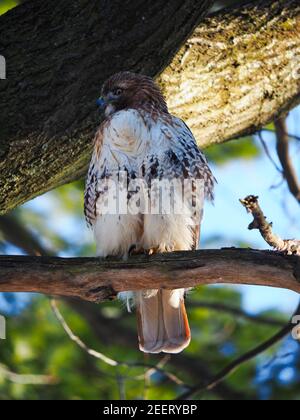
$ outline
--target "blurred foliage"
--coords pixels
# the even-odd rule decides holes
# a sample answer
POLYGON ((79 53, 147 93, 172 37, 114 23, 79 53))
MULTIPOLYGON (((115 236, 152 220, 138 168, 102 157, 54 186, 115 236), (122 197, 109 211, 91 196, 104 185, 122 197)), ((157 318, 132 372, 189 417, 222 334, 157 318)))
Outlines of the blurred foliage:
MULTIPOLYGON (((123 397, 130 399, 169 399, 177 396, 184 391, 183 387, 170 382, 163 373, 152 373, 147 380, 144 376, 144 368, 111 367, 91 357, 68 338, 51 311, 48 298, 40 296, 11 294, 0 294, 0 313, 7 313, 7 340, 0 342, 0 400, 62 400, 119 399, 123 397), (49 375, 53 380, 52 384, 36 385, 22 383, 22 375, 49 375), (7 371, 17 374, 9 375, 7 371)), ((247 318, 224 311, 208 309, 202 302, 223 304, 243 310, 242 294, 229 287, 202 287, 189 293, 187 306, 191 323, 193 339, 188 349, 180 356, 173 356, 163 369, 175 374, 187 384, 192 385, 204 379, 199 372, 205 368, 213 376, 234 359, 274 334, 279 327, 252 322, 247 318)), ((11 215, 11 219, 18 223, 50 253, 62 256, 89 256, 94 254, 95 248, 91 234, 85 225, 83 217, 83 182, 81 181, 57 189, 15 210, 11 215)), ((252 398, 265 399, 299 399, 300 368, 299 345, 288 339, 241 367, 226 381, 227 391, 222 393, 214 390, 197 397, 209 399, 226 399, 226 392, 231 391, 239 392, 244 399, 252 398)), ((86 315, 96 314, 100 317, 97 323, 89 321, 72 306, 62 301, 60 306, 67 321, 72 328, 88 345, 119 361, 156 364, 163 357, 144 355, 137 350, 135 315, 127 313, 120 303, 116 302, 99 305, 85 305, 86 315)), ((228 163, 236 159, 254 159, 260 155, 260 149, 251 137, 210 148, 206 152, 209 159, 217 165, 228 163)), ((0 233, 0 252, 10 254, 23 252, 0 233)), ((20 2, 11 0, 0 0, 0 15, 20 2)), ((276 310, 261 315, 284 321, 286 317, 276 310)), ((242 1, 229 0, 216 2, 215 7, 221 7, 242 1)), ((222 238, 213 236, 206 242, 218 246, 222 238)), ((240 240, 236 238, 235 243, 239 244, 240 240)))
MULTIPOLYGON (((40 297, 34 299, 32 304, 17 317, 9 317, 8 322, 8 339, 0 345, 0 361, 12 371, 22 374, 45 374, 53 377, 53 385, 24 385, 10 381, 0 372, 0 399, 47 399, 87 400, 92 399, 119 399, 123 392, 127 399, 172 399, 183 391, 183 387, 170 383, 163 374, 153 373, 146 385, 143 376, 144 368, 111 367, 89 356, 68 338, 52 313, 47 298, 40 297), (121 386, 119 380, 123 377, 121 386)), ((210 368, 212 373, 216 373, 234 358, 273 334, 279 328, 256 324, 222 312, 190 307, 189 312, 193 336, 193 341, 184 354, 190 364, 197 370, 197 364, 203 363, 210 368)), ((277 360, 272 349, 257 360, 253 360, 241 368, 226 381, 228 387, 236 390, 247 398, 251 396, 263 398, 267 393, 269 399, 279 399, 284 396, 290 399, 296 399, 298 394, 299 374, 299 360, 290 360, 288 365, 294 372, 293 378, 284 378, 284 370, 288 368, 284 358, 277 360), (260 381, 255 382, 256 375, 260 381), (269 373, 265 373, 266 365, 269 373)), ((128 362, 157 363, 161 356, 145 356, 136 349, 129 336, 127 345, 114 344, 114 338, 107 337, 104 345, 94 334, 94 325, 90 325, 67 305, 60 303, 63 314, 71 327, 88 345, 118 360, 128 362)), ((236 292, 228 288, 202 288, 192 292, 189 297, 190 302, 204 301, 241 306, 241 296, 236 292)), ((135 330, 135 317, 125 313, 120 303, 101 304, 97 310, 112 323, 118 331, 135 330)), ((179 369, 170 362, 164 367, 167 371, 172 372, 189 384, 197 383, 197 378, 191 375, 191 370, 179 369)), ((209 392, 201 398, 221 399, 217 393, 209 392)), ((282 318, 276 313, 269 313, 268 316, 282 318)))
POLYGON ((247 136, 246 138, 234 140, 229 142, 218 145, 211 146, 204 151, 209 160, 215 163, 219 164, 223 164, 228 162, 235 158, 236 159, 240 158, 249 160, 260 156, 261 152, 260 148, 258 147, 253 138, 247 136))
MULTIPOLYGON (((0 399, 19 399, 23 400, 50 399, 60 400, 119 399, 124 396, 129 399, 172 399, 184 392, 184 387, 172 383, 161 373, 153 373, 148 380, 144 379, 144 368, 111 367, 91 357, 68 338, 52 312, 47 298, 27 295, 0 294, 0 312, 8 314, 7 340, 0 342, 0 399), (1 370, 2 365, 19 375, 31 374, 48 375, 54 379, 52 384, 39 385, 18 383, 1 370)), ((164 369, 177 375, 183 382, 191 385, 198 382, 204 365, 213 376, 234 359, 274 334, 279 327, 255 323, 243 317, 197 305, 197 302, 220 303, 243 309, 242 295, 229 287, 202 287, 189 293, 188 306, 193 338, 190 347, 179 357, 186 362, 176 366, 176 355, 167 364, 164 369)), ((91 232, 87 229, 83 216, 83 180, 59 188, 24 205, 13 212, 10 217, 28 232, 50 253, 62 256, 78 256, 93 255, 95 250, 91 232)), ((163 356, 146 356, 137 350, 135 314, 127 314, 119 301, 98 306, 88 305, 88 313, 95 313, 102 318, 96 323, 89 321, 66 303, 60 304, 64 316, 74 331, 90 346, 119 361, 156 364, 163 356), (109 327, 99 337, 99 327, 109 323, 109 327)), ((297 348, 293 360, 276 356, 281 353, 282 345, 278 345, 265 354, 241 367, 236 373, 226 380, 226 386, 232 391, 239 392, 244 398, 275 399, 296 399, 299 382, 299 366, 297 348)), ((232 142, 209 153, 209 157, 217 164, 241 158, 253 159, 260 153, 251 139, 241 140, 241 147, 232 142)), ((3 253, 22 252, 0 234, 0 245, 3 253)), ((211 391, 197 397, 209 399, 227 399, 222 393, 211 391)), ((264 314, 283 321, 285 317, 277 311, 264 314)), ((213 242, 217 247, 222 238, 208 238, 208 243, 213 242)), ((296 343, 289 343, 289 349, 296 343)))
POLYGON ((17 0, 0 0, 0 15, 1 15, 5 13, 9 10, 17 6, 17 5, 21 2, 17 0))

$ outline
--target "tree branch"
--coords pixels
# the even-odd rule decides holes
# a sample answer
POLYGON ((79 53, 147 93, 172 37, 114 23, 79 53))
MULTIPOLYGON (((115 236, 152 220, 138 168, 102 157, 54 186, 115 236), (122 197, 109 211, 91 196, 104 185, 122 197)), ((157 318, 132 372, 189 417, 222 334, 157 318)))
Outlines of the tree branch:
POLYGON ((185 42, 212 2, 195 0, 163 2, 121 0, 113 2, 91 0, 61 1, 29 0, 0 18, 0 53, 7 58, 7 80, 0 83, 0 213, 4 213, 37 195, 85 175, 91 149, 91 141, 100 119, 94 105, 102 83, 107 76, 119 70, 131 70, 157 76, 169 103, 171 111, 184 118, 194 131, 200 146, 206 146, 255 132, 265 124, 295 106, 299 101, 300 83, 299 66, 300 33, 299 29, 300 7, 298 0, 259 0, 249 5, 221 12, 206 19, 185 42))
POLYGON ((258 197, 250 195, 243 200, 240 200, 242 204, 246 209, 247 211, 253 215, 254 220, 249 226, 249 230, 258 229, 266 242, 272 247, 279 251, 284 252, 290 255, 296 255, 300 256, 300 240, 285 240, 281 238, 273 232, 272 227, 272 223, 268 223, 266 218, 258 202, 258 197))
POLYGON ((41 244, 34 236, 30 230, 25 227, 18 219, 10 214, 8 215, 0 216, 0 230, 5 240, 11 243, 15 246, 22 250, 29 255, 33 255, 38 256, 47 255, 49 256, 53 254, 48 250, 45 249, 41 244))
POLYGON ((275 123, 277 142, 277 152, 283 171, 283 175, 287 182, 289 189, 291 193, 300 205, 300 184, 294 167, 289 153, 289 137, 285 118, 279 118, 275 123))
POLYGON ((242 355, 227 366, 219 373, 215 377, 210 383, 203 386, 202 383, 192 387, 192 388, 176 399, 180 400, 188 399, 197 394, 203 392, 212 390, 232 374, 241 366, 246 363, 263 353, 279 342, 289 334, 293 330, 295 326, 293 322, 294 316, 300 315, 300 303, 297 309, 294 314, 289 323, 287 323, 284 327, 268 340, 242 355))
POLYGON ((276 170, 278 172, 282 175, 283 175, 283 171, 282 170, 275 161, 272 156, 270 152, 269 148, 262 135, 262 131, 264 130, 261 130, 258 134, 259 139, 266 154, 266 155, 276 170))
MULTIPOLYGON (((189 386, 185 384, 176 376, 170 372, 163 369, 164 361, 162 358, 156 365, 154 365, 138 362, 124 362, 115 360, 110 358, 96 350, 90 348, 76 335, 74 333, 65 320, 58 307, 56 302, 53 298, 51 301, 51 306, 54 314, 68 336, 75 344, 88 354, 93 357, 107 364, 112 367, 116 367, 121 366, 129 368, 139 367, 147 370, 146 374, 150 374, 154 372, 159 372, 171 381, 178 385, 184 386, 185 388, 189 388, 189 386)), ((132 376, 131 379, 135 379, 132 376)))
POLYGON ((171 112, 177 114, 185 120, 197 136, 199 145, 203 147, 223 142, 230 139, 252 134, 298 104, 300 99, 300 5, 298 0, 262 1, 260 0, 236 9, 223 11, 205 19, 195 31, 159 78, 166 94, 171 112))
POLYGON ((55 385, 59 382, 57 378, 49 375, 31 374, 20 374, 12 371, 7 367, 3 364, 1 362, 0 367, 0 373, 1 377, 3 377, 16 384, 27 385, 55 385))
POLYGON ((269 326, 278 327, 283 327, 284 322, 272 317, 266 316, 255 315, 250 313, 248 313, 244 310, 234 306, 224 303, 205 301, 198 300, 196 301, 189 301, 189 309, 198 308, 205 308, 214 311, 230 314, 237 318, 242 318, 248 321, 258 324, 264 324, 269 326))
MULTIPOLYGON (((136 332, 130 329, 126 324, 126 316, 122 315, 122 319, 111 319, 106 317, 98 310, 96 306, 82 300, 66 298, 63 300, 74 310, 82 316, 93 330, 94 333, 103 345, 109 344, 110 345, 114 344, 124 346, 136 350, 137 346, 136 339, 137 341, 136 332)), ((196 382, 200 376, 204 383, 211 383, 214 377, 207 365, 206 361, 182 354, 174 358, 164 358, 154 365, 137 363, 136 367, 142 367, 146 369, 145 375, 148 376, 153 372, 157 371, 167 379, 172 382, 179 385, 187 390, 191 389, 192 387, 184 383, 172 373, 167 371, 164 366, 167 362, 178 369, 188 373, 196 382)), ((34 239, 26 227, 20 224, 9 215, 0 217, 0 231, 2 227, 6 234, 6 239, 21 249, 26 253, 35 255, 40 254, 45 256, 50 255, 48 250, 44 249, 38 240, 34 239), (19 230, 19 235, 15 234, 19 230)), ((254 322, 265 323, 269 325, 280 325, 280 321, 267 317, 253 316, 233 307, 226 305, 221 305, 217 303, 201 302, 189 302, 189 307, 195 307, 198 303, 203 307, 207 307, 214 310, 227 311, 232 314, 239 317, 243 317, 254 322)), ((112 360, 101 353, 88 347, 70 328, 63 317, 60 311, 54 310, 55 315, 68 335, 73 341, 90 355, 102 360, 109 360, 123 366, 132 367, 135 362, 128 364, 112 360)), ((255 395, 246 395, 222 382, 215 387, 213 391, 221 398, 229 400, 240 400, 255 399, 255 395)), ((101 371, 97 365, 97 367, 103 377, 115 377, 114 373, 111 375, 105 371, 101 371)), ((122 379, 133 379, 140 380, 141 376, 134 377, 121 375, 122 379)))
MULTIPOLYGON (((294 134, 289 133, 287 134, 290 139, 293 139, 297 141, 300 141, 300 136, 298 136, 294 134)), ((266 128, 264 128, 260 131, 264 132, 273 133, 271 134, 276 134, 276 132, 272 129, 266 128)))
POLYGON ((62 326, 64 330, 71 340, 77 344, 84 351, 91 356, 96 358, 102 361, 110 366, 115 367, 119 365, 119 362, 108 357, 102 353, 99 352, 88 347, 79 337, 75 335, 69 326, 66 322, 59 309, 55 300, 51 299, 50 303, 54 314, 62 326))
MULTIPOLYGON (((136 332, 132 330, 118 320, 113 320, 103 316, 96 306, 82 300, 66 298, 63 300, 74 310, 81 315, 92 328, 95 335, 102 344, 113 344, 120 345, 137 350, 137 341, 136 332)), ((7 240, 23 250, 26 253, 36 255, 36 249, 40 255, 48 256, 51 255, 32 235, 25 226, 20 224, 9 215, 0 217, 0 227, 5 231, 7 240), (19 230, 19 235, 14 234, 19 230), (10 227, 7 229, 7 223, 10 227)), ((195 380, 200 377, 207 383, 211 382, 213 375, 208 368, 206 362, 198 358, 194 359, 182 354, 180 356, 168 359, 168 363, 192 376, 195 380)), ((213 391, 223 399, 236 400, 255 399, 254 394, 249 398, 239 391, 235 390, 221 382, 213 391)), ((150 372, 159 370, 162 375, 172 382, 179 380, 174 375, 164 369, 162 364, 167 360, 164 358, 153 366, 145 366, 147 376, 150 372)), ((66 332, 77 344, 82 346, 87 352, 102 358, 98 352, 88 348, 70 329, 61 315, 58 318, 66 332)), ((277 320, 267 319, 264 317, 262 321, 276 324, 277 320)), ((101 371, 101 375, 106 376, 110 375, 106 372, 101 371)), ((186 390, 190 387, 185 385, 186 390)), ((237 312, 232 312, 235 316, 237 312)), ((124 321, 124 313, 122 318, 124 321)))
POLYGON ((225 249, 221 250, 204 250, 193 252, 180 252, 150 256, 136 256, 126 262, 112 259, 103 261, 93 258, 84 258, 68 259, 52 257, 30 257, 0 256, 0 292, 33 292, 63 296, 73 296, 93 302, 97 302, 114 298, 118 292, 132 290, 140 290, 144 289, 194 287, 199 285, 220 283, 261 285, 289 289, 300 293, 300 260, 298 256, 287 256, 267 251, 260 251, 244 249, 225 249))
MULTIPOLYGON (((102 344, 107 345, 112 344, 135 350, 137 349, 137 339, 136 332, 131 329, 127 323, 119 319, 113 319, 103 316, 96 306, 84 301, 75 299, 68 299, 70 306, 83 316, 88 323, 92 326, 94 332, 102 344)), ((189 375, 197 382, 201 377, 204 383, 211 383, 214 377, 211 371, 211 364, 204 360, 198 355, 193 357, 185 352, 170 358, 169 364, 175 367, 177 372, 184 372, 189 375)), ((255 396, 253 393, 245 395, 241 390, 234 389, 225 383, 221 383, 214 389, 214 393, 224 400, 245 400, 249 399, 254 400, 255 396)))

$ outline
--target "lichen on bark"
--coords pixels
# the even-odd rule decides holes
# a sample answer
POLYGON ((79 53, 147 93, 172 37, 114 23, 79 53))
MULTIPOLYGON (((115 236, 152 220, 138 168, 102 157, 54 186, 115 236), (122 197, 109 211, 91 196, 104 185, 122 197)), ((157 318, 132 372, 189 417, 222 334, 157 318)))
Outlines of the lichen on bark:
POLYGON ((300 102, 300 5, 298 1, 274 1, 272 2, 260 2, 254 7, 250 5, 237 13, 229 12, 212 16, 204 20, 175 57, 170 65, 160 76, 159 81, 168 99, 170 110, 185 119, 196 135, 199 145, 204 147, 252 133, 300 102))

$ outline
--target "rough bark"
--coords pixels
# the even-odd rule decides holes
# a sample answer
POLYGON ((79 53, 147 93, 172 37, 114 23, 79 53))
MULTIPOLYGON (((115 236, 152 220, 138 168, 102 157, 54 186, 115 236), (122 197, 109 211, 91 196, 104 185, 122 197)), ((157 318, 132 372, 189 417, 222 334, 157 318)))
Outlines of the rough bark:
POLYGON ((299 103, 300 95, 300 5, 298 0, 273 1, 258 1, 239 10, 221 12, 204 20, 181 49, 170 65, 159 78, 168 99, 170 110, 184 118, 196 135, 200 146, 205 147, 250 134, 258 130, 299 103))
POLYGON ((85 173, 90 154, 93 135, 100 120, 95 101, 99 95, 103 81, 114 72, 127 69, 155 76, 165 67, 197 24, 212 2, 208 0, 169 1, 131 0, 103 1, 94 0, 58 1, 30 0, 0 17, 0 52, 7 60, 7 80, 0 82, 0 212, 5 212, 30 198, 75 178, 82 177, 85 173))
POLYGON ((289 289, 300 293, 300 258, 296 256, 288 256, 268 251, 259 251, 243 249, 225 249, 221 250, 207 250, 156 255, 151 257, 145 256, 132 257, 128 262, 113 260, 100 261, 94 258, 65 259, 53 257, 28 257, 0 256, 0 292, 35 292, 53 295, 78 297, 87 301, 96 302, 114 298, 119 291, 165 288, 195 287, 199 285, 224 283, 261 285, 289 289))
POLYGON ((201 23, 169 65, 172 58, 198 23, 211 2, 194 0, 165 2, 133 1, 102 2, 81 0, 60 2, 37 0, 29 0, 0 19, 0 51, 7 59, 7 80, 0 83, 0 213, 4 213, 35 196, 71 180, 82 177, 85 173, 91 149, 91 138, 101 118, 93 106, 103 80, 113 72, 124 69, 142 72, 154 76, 162 72, 158 80, 165 92, 172 112, 186 119, 193 129, 201 146, 220 142, 255 131, 267 122, 299 103, 300 82, 299 69, 300 33, 299 27, 300 7, 298 0, 278 1, 259 1, 247 8, 240 8, 217 14, 201 23))

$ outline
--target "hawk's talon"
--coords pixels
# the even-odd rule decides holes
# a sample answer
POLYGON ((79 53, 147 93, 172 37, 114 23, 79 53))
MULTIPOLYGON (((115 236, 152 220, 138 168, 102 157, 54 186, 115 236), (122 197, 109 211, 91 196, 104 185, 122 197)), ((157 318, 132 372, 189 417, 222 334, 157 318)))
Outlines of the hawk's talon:
POLYGON ((129 249, 128 254, 130 256, 136 255, 137 248, 136 244, 132 244, 134 245, 131 245, 129 249))

